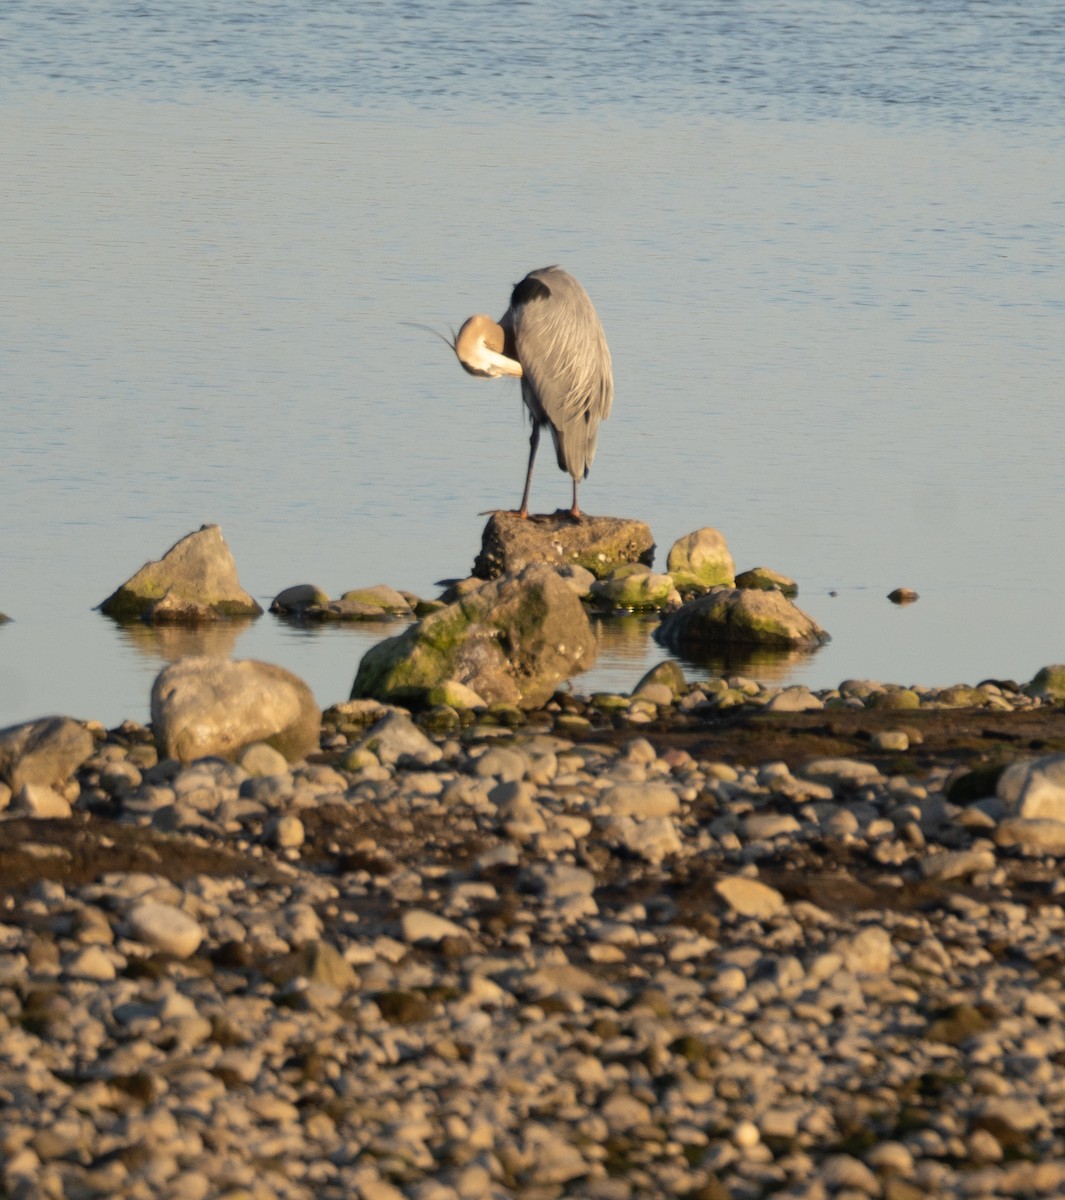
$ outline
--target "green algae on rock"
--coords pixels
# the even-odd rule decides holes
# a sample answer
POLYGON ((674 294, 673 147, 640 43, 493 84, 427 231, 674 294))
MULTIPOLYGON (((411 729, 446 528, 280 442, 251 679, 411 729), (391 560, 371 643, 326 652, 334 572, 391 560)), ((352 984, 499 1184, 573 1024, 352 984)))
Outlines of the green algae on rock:
POLYGON ((673 577, 675 585, 680 589, 704 591, 715 586, 735 586, 735 565, 724 536, 715 528, 705 527, 692 532, 677 540, 671 548, 667 557, 667 571, 673 577))
POLYGON ((627 563, 616 567, 604 578, 596 580, 591 586, 590 595, 593 602, 600 607, 617 610, 640 611, 655 611, 672 604, 679 605, 680 599, 670 575, 654 573, 643 563, 627 563))
POLYGON ((681 647, 719 644, 756 645, 767 647, 814 647, 829 640, 829 635, 810 617, 779 592, 717 587, 665 617, 654 637, 672 650, 681 647))
POLYGON ((239 584, 234 560, 218 525, 203 525, 201 529, 182 538, 169 549, 160 560, 148 562, 98 606, 101 612, 118 620, 143 619, 147 621, 194 623, 236 616, 259 616, 263 609, 239 584))
POLYGON ((482 547, 473 567, 473 575, 481 579, 494 579, 506 574, 514 574, 534 563, 554 565, 575 564, 589 570, 598 578, 603 578, 619 564, 641 562, 649 567, 653 561, 655 546, 650 528, 646 523, 632 519, 586 516, 575 522, 567 513, 519 518, 515 514, 501 511, 492 514, 482 534, 482 547))
POLYGON ((578 597, 553 568, 534 564, 517 575, 485 582, 467 591, 444 608, 419 620, 398 636, 384 640, 363 655, 350 698, 371 697, 392 702, 425 704, 434 687, 454 680, 470 688, 490 704, 499 701, 533 708, 548 698, 560 681, 588 668, 595 659, 596 644, 589 620, 578 597))

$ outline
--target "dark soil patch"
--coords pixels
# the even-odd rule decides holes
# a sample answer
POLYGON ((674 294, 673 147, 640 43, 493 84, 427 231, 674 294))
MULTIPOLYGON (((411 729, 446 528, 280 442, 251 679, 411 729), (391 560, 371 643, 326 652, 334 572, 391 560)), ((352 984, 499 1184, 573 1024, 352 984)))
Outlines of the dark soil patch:
POLYGON ((1065 750, 1065 710, 1054 706, 1019 712, 992 711, 976 708, 899 710, 837 709, 795 714, 757 712, 690 717, 685 721, 668 720, 651 723, 640 730, 628 729, 590 732, 586 740, 622 743, 637 735, 645 736, 659 749, 682 748, 699 760, 715 760, 744 765, 783 760, 791 769, 816 757, 854 757, 873 763, 884 773, 922 774, 939 766, 971 768, 1004 764, 1013 760, 1065 750), (873 750, 871 739, 877 732, 902 729, 910 734, 911 747, 906 753, 873 750))
POLYGON ((162 876, 178 884, 198 875, 233 876, 250 879, 274 880, 280 877, 268 862, 240 852, 206 846, 190 838, 158 832, 150 828, 122 824, 99 817, 80 814, 65 820, 14 819, 0 823, 0 899, 18 894, 42 879, 58 881, 70 889, 92 882, 111 872, 143 872, 162 876))

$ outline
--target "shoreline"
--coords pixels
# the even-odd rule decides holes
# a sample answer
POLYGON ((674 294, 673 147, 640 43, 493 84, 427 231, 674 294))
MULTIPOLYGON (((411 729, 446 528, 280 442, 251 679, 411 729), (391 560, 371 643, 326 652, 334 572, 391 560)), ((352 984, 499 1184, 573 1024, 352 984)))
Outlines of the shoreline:
POLYGON ((563 694, 530 714, 498 705, 478 719, 435 711, 416 721, 394 708, 360 700, 326 710, 320 752, 292 766, 261 745, 234 762, 159 763, 149 729, 130 723, 98 735, 93 756, 53 792, 70 814, 41 820, 19 811, 32 797, 16 793, 0 821, 0 1086, 8 1111, 0 1178, 12 1195, 300 1197, 453 1200, 481 1197, 732 1197, 1054 1195, 1065 1191, 1065 887, 1058 877, 1064 819, 1026 818, 1008 763, 1065 751, 1065 711, 1014 686, 917 690, 854 681, 821 695, 734 679, 672 691, 653 679, 631 696, 563 694))

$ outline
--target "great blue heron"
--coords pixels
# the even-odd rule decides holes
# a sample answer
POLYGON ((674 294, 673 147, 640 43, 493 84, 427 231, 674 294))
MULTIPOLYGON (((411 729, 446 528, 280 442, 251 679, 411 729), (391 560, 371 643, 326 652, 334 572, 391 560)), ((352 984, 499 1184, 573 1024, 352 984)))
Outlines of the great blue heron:
POLYGON ((609 415, 613 397, 611 357, 599 317, 584 288, 563 269, 553 266, 532 271, 513 288, 508 309, 498 323, 480 313, 465 320, 452 345, 465 371, 481 377, 520 376, 522 395, 532 421, 528 467, 518 517, 527 518, 530 486, 541 427, 550 426, 559 468, 573 477, 573 498, 570 516, 579 520, 578 483, 586 478, 595 453, 599 423, 609 415))

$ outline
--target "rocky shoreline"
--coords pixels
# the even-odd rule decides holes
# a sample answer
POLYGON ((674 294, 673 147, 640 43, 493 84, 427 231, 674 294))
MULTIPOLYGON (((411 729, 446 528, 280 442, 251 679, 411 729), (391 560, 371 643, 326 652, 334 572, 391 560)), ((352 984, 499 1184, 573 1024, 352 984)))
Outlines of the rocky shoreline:
POLYGON ((319 752, 293 765, 264 744, 245 749, 237 760, 160 761, 151 730, 131 724, 93 734, 91 753, 68 778, 49 781, 0 784, 0 1065, 2 1194, 14 1197, 362 1197, 366 1200, 682 1196, 697 1198, 1057 1196, 1065 1193, 1065 884, 1059 875, 1065 835, 1065 716, 1056 697, 1004 682, 932 691, 852 681, 830 692, 767 688, 738 677, 690 686, 663 668, 630 696, 557 694, 540 709, 434 710, 418 715, 362 699, 326 711, 319 752))

